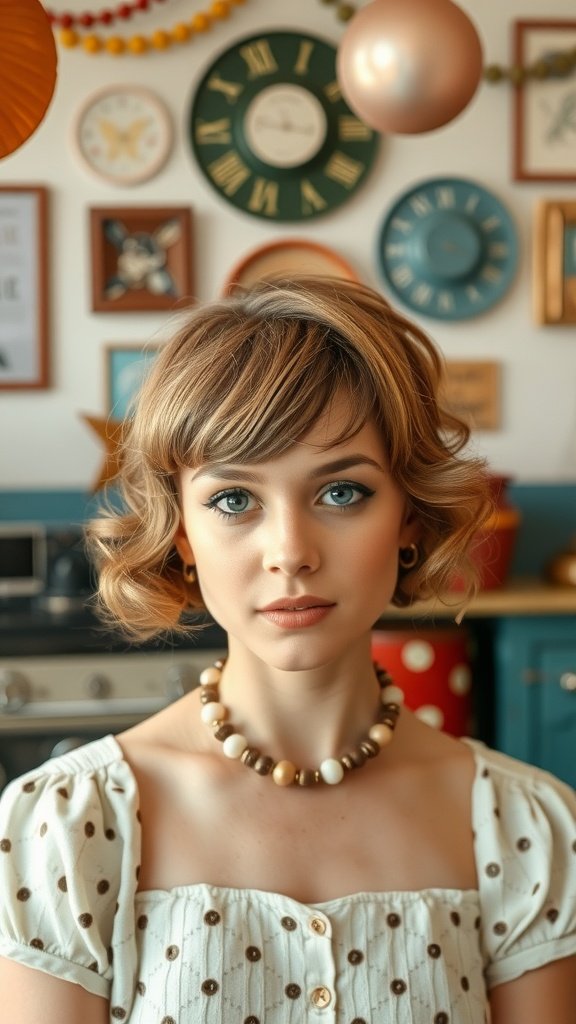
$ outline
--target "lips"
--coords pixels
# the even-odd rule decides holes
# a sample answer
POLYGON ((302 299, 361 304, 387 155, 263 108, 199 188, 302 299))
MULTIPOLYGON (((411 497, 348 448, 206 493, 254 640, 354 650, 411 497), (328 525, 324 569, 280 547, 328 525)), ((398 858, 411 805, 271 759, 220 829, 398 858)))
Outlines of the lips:
POLYGON ((261 612, 278 611, 296 611, 314 608, 324 608, 331 607, 333 603, 322 598, 311 595, 304 595, 304 596, 292 598, 290 597, 281 599, 271 603, 260 609, 261 612))
POLYGON ((269 623, 281 629, 288 630, 300 630, 317 625, 325 619, 334 607, 334 603, 329 602, 322 598, 311 595, 306 595, 296 598, 284 598, 271 603, 265 607, 261 608, 259 612, 269 623))

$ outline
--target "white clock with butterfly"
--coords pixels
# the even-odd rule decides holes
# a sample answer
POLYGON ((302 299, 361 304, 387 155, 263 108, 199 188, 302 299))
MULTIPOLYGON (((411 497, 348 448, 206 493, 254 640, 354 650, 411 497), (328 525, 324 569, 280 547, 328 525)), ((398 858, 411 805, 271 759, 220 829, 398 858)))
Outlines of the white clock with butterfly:
POLYGON ((75 147, 83 164, 92 172, 110 184, 131 186, 148 180, 157 174, 166 161, 171 149, 173 136, 171 118, 165 105, 155 93, 145 87, 118 84, 100 89, 85 101, 78 112, 73 129, 75 147))

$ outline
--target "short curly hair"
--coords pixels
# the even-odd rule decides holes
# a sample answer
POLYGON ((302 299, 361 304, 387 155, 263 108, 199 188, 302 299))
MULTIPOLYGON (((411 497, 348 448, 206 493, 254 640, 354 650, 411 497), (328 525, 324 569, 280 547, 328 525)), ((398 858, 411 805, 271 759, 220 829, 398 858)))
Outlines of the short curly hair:
POLYGON ((88 542, 99 573, 99 598, 104 614, 133 638, 146 639, 160 632, 189 629, 183 611, 203 608, 199 586, 185 582, 174 541, 181 517, 177 479, 182 468, 224 461, 257 462, 278 456, 311 429, 338 391, 349 395, 351 412, 338 441, 351 437, 370 419, 379 428, 392 476, 403 491, 420 524, 420 558, 413 570, 400 570, 392 602, 402 607, 421 597, 444 594, 457 574, 464 582, 462 604, 477 588, 469 544, 489 513, 484 461, 463 452, 470 435, 466 425, 442 408, 438 398, 444 365, 437 349, 422 330, 390 305, 378 292, 362 284, 333 278, 299 277, 262 283, 189 311, 157 357, 137 399, 133 416, 125 425, 119 486, 122 508, 109 503, 87 527, 88 542))

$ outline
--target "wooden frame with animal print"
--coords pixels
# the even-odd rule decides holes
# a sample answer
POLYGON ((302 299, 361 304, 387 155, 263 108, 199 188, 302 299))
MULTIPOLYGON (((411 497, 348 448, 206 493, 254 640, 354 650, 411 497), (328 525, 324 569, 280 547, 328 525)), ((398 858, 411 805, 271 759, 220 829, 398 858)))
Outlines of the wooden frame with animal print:
POLYGON ((96 312, 145 312, 171 310, 194 302, 192 280, 192 214, 188 207, 93 207, 90 211, 92 310, 96 312))

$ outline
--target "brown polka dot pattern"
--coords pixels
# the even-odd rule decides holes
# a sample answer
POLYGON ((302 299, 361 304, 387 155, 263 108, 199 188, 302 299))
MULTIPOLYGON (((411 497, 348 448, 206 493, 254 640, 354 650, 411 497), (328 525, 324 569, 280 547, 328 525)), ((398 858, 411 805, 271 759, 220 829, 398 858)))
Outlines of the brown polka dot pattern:
POLYGON ((167 947, 165 953, 166 960, 173 961, 177 959, 180 951, 178 945, 171 945, 167 947))
POLYGON ((174 1018, 170 1016, 166 1016, 162 1018, 161 1024, 176 1024, 176 1022, 174 1018))
POLYGON ((23 792, 28 794, 34 792, 36 787, 35 782, 31 781, 23 784, 22 789, 23 792))
POLYGON ((219 988, 218 982, 213 979, 207 979, 201 984, 201 989, 204 994, 210 996, 215 995, 219 988))
POLYGON ((45 836, 48 830, 48 826, 46 822, 43 822, 40 828, 39 833, 42 838, 45 836))
POLYGON ((450 914, 450 919, 453 925, 457 927, 461 925, 461 919, 460 914, 456 911, 452 911, 450 914))
POLYGON ((96 973, 98 972, 98 963, 94 960, 89 966, 89 970, 96 973))
POLYGON ((67 880, 65 876, 61 876, 58 880, 57 885, 58 889, 65 894, 68 890, 67 884, 67 880))
POLYGON ((441 954, 441 948, 437 943, 433 943, 428 945, 427 950, 428 954, 431 958, 436 959, 440 958, 441 954))
POLYGON ((67 799, 69 798, 69 794, 67 788, 65 787, 58 787, 57 792, 62 798, 67 799))
POLYGON ((17 900, 21 902, 26 902, 30 899, 31 895, 31 891, 26 887, 22 887, 17 891, 16 896, 17 900))
POLYGON ((301 994, 301 987, 295 983, 291 983, 285 986, 285 993, 288 998, 294 1000, 299 998, 301 994))
POLYGON ((348 954, 347 958, 349 963, 355 966, 363 962, 364 958, 363 952, 357 949, 352 949, 348 954))
POLYGON ((104 833, 107 840, 112 841, 116 838, 116 833, 114 829, 112 828, 107 828, 104 833))
POLYGON ((205 913, 204 917, 204 921, 208 926, 213 926, 219 923, 221 918, 219 913, 214 910, 210 910, 205 913))
POLYGON ((507 933, 507 925, 504 921, 499 921, 494 924, 493 928, 493 932, 497 935, 501 936, 507 933))
POLYGON ((255 946, 250 946, 246 948, 246 958, 251 962, 258 962, 261 958, 261 953, 259 949, 255 946))
POLYGON ((485 869, 486 875, 491 878, 497 877, 500 873, 500 866, 496 863, 491 862, 487 865, 485 869))
POLYGON ((41 939, 36 937, 31 940, 30 941, 29 945, 35 949, 44 950, 44 943, 41 939))
POLYGON ((449 1017, 447 1013, 443 1011, 439 1011, 433 1018, 434 1024, 449 1024, 449 1017))
POLYGON ((284 929, 288 931, 294 931, 297 927, 297 923, 292 917, 288 916, 284 916, 281 920, 281 924, 284 929))
POLYGON ((386 919, 388 926, 392 928, 396 928, 400 926, 401 922, 401 916, 393 912, 388 914, 386 919))
POLYGON ((249 1015, 249 1016, 245 1018, 243 1024, 260 1024, 259 1018, 253 1015, 249 1015))
POLYGON ((140 981, 138 981, 136 985, 136 992, 141 996, 145 995, 146 991, 146 986, 144 982, 140 981))
POLYGON ((547 920, 553 923, 557 920, 559 915, 559 911, 555 908, 550 908, 546 913, 547 920))
POLYGON ((91 838, 95 835, 96 829, 94 823, 90 821, 85 823, 84 829, 84 833, 87 838, 91 838))
POLYGON ((5 838, 0 841, 0 851, 8 854, 11 850, 11 840, 5 838))
POLYGON ((469 979, 465 976, 463 976, 460 980, 461 987, 463 991, 468 992, 470 988, 470 984, 469 979))
POLYGON ((145 930, 148 925, 148 919, 146 915, 140 915, 137 920, 137 926, 139 930, 145 930))
POLYGON ((122 1007, 116 1006, 111 1009, 111 1016, 115 1019, 120 1020, 124 1020, 126 1017, 126 1011, 122 1007))
POLYGON ((526 852, 531 846, 531 842, 529 838, 525 837, 520 837, 516 843, 517 849, 521 852, 526 852))
POLYGON ((97 885, 97 890, 98 894, 103 895, 107 893, 110 888, 110 883, 106 880, 100 880, 97 885))
POLYGON ((357 1017, 352 1020, 351 1024, 366 1024, 365 1018, 361 1018, 357 1017))
POLYGON ((397 996, 404 994, 407 990, 407 986, 405 981, 397 978, 392 980, 390 987, 393 994, 397 996))
POLYGON ((90 927, 93 922, 93 918, 90 913, 86 912, 81 914, 78 918, 78 922, 82 928, 86 929, 90 927))

